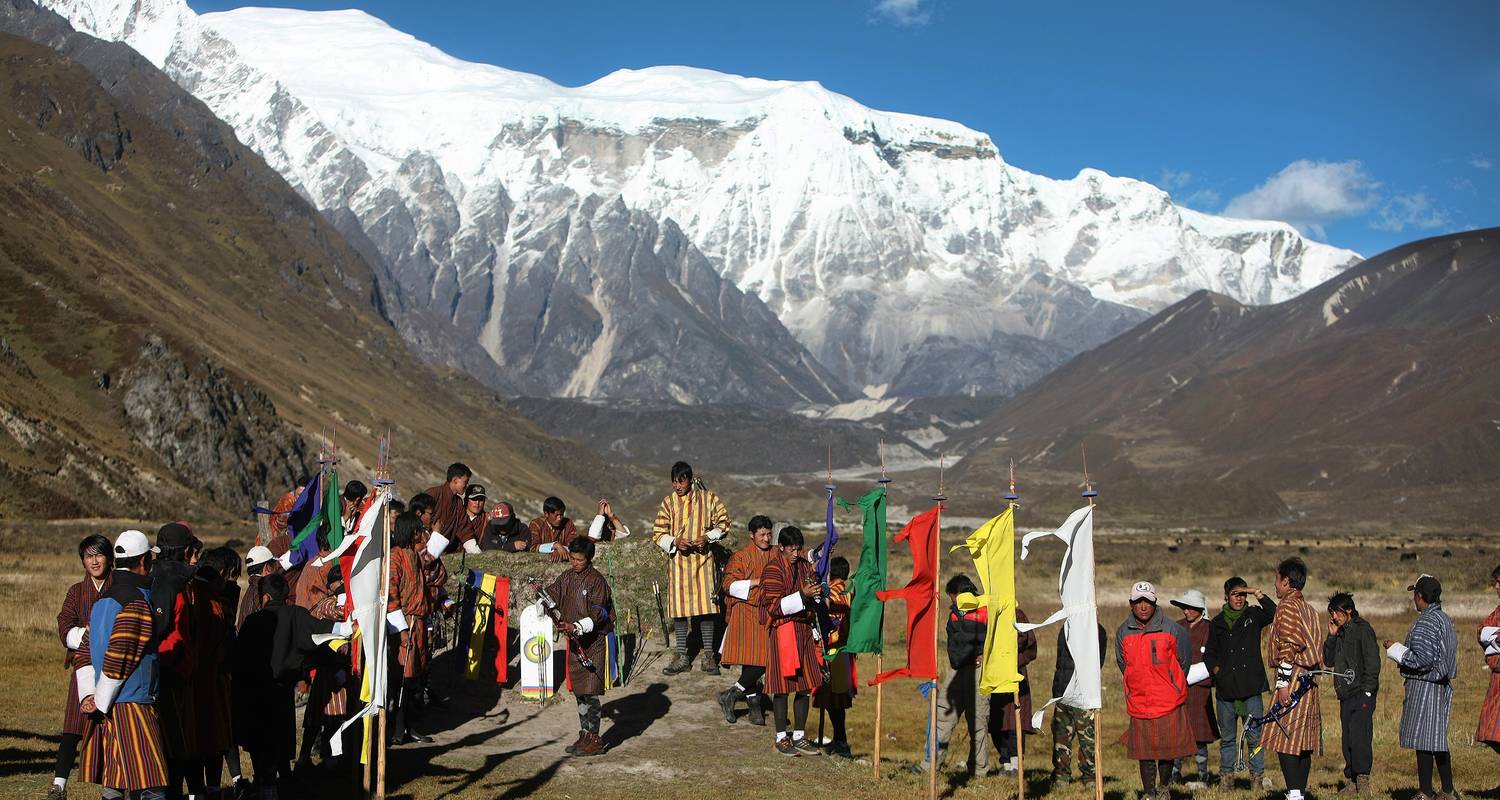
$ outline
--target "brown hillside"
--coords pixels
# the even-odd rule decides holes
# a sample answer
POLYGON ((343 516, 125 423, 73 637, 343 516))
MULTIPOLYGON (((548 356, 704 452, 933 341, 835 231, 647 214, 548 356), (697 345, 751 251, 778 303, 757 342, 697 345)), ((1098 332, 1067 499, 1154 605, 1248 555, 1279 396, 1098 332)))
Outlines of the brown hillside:
MULTIPOLYGON (((93 74, 51 48, 0 34, 0 294, 0 516, 159 516, 170 513, 241 519, 254 496, 275 493, 300 476, 335 427, 349 476, 368 477, 377 435, 389 428, 395 436, 395 476, 408 494, 432 484, 448 461, 459 457, 476 468, 495 496, 530 498, 558 492, 580 505, 621 468, 606 468, 585 449, 544 435, 471 378, 435 371, 411 355, 380 312, 371 269, 326 222, 198 103, 128 49, 67 32, 52 43, 88 58, 93 74)), ((6 1, 9 23, 25 6, 6 1)))

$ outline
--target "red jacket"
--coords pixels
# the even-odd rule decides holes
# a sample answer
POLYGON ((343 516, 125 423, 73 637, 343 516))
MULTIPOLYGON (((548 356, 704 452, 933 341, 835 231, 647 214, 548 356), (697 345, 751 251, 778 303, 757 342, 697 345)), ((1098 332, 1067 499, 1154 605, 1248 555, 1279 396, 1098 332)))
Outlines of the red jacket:
POLYGON ((1159 608, 1151 619, 1143 625, 1132 616, 1117 630, 1116 645, 1117 664, 1123 672, 1127 713, 1135 719, 1155 719, 1165 716, 1186 702, 1188 691, 1186 672, 1191 661, 1192 648, 1189 636, 1178 624, 1165 618, 1159 608))

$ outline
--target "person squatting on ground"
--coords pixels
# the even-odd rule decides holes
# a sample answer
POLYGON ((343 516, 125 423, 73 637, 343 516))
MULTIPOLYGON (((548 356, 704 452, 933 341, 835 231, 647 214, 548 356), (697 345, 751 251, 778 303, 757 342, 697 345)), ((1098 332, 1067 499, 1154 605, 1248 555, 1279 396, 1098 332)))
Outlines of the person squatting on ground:
POLYGON ((1250 755, 1247 765, 1239 763, 1241 722, 1264 714, 1263 694, 1270 688, 1261 651, 1261 634, 1271 627, 1277 607, 1275 602, 1257 589, 1250 588, 1243 578, 1234 575, 1224 583, 1225 604, 1210 623, 1208 640, 1204 652, 1204 662, 1214 681, 1218 729, 1221 735, 1219 783, 1227 786, 1231 774, 1248 766, 1254 787, 1269 789, 1272 781, 1264 775, 1264 751, 1260 748, 1261 728, 1247 725, 1243 734, 1245 748, 1250 755), (1258 605, 1248 605, 1250 596, 1256 597, 1258 605))
POLYGON ((1345 783, 1339 793, 1369 796, 1371 792, 1374 720, 1378 696, 1381 651, 1373 628, 1358 612, 1352 594, 1336 593, 1329 600, 1329 635, 1324 645, 1324 664, 1335 672, 1333 681, 1338 699, 1345 783))
MULTIPOLYGON (((966 612, 959 609, 956 598, 962 593, 978 594, 978 589, 969 577, 961 574, 949 579, 944 587, 951 605, 946 624, 947 654, 950 666, 946 681, 939 690, 937 705, 937 747, 939 764, 944 763, 950 741, 960 719, 967 719, 970 751, 965 761, 970 775, 985 775, 989 769, 989 732, 990 698, 979 693, 980 668, 984 642, 988 625, 987 606, 983 605, 966 612)), ((931 769, 928 750, 924 747, 923 758, 917 768, 921 773, 931 769)))
MULTIPOLYGON (((1490 748, 1500 755, 1500 604, 1479 624, 1476 632, 1479 645, 1483 650, 1484 667, 1489 681, 1489 686, 1481 707, 1475 739, 1490 748)), ((1496 566, 1489 575, 1491 587, 1500 598, 1500 566, 1496 566)), ((1495 794, 1500 795, 1500 784, 1495 794)))
POLYGON ((839 651, 846 641, 852 597, 848 584, 850 565, 847 559, 837 555, 829 561, 829 585, 827 609, 833 625, 825 643, 825 653, 835 653, 826 659, 828 671, 827 681, 813 692, 813 707, 820 709, 819 739, 822 735, 822 712, 826 712, 832 726, 832 741, 823 748, 828 755, 851 758, 852 753, 848 740, 846 724, 847 709, 851 708, 856 692, 853 654, 839 651))
POLYGON ((95 603, 108 588, 113 570, 113 546, 107 538, 92 534, 79 542, 78 552, 84 571, 83 579, 69 587, 57 619, 59 636, 65 649, 64 665, 70 674, 52 788, 48 791, 47 800, 65 800, 67 781, 75 762, 84 727, 85 716, 80 709, 77 671, 87 663, 82 647, 89 630, 90 614, 95 603))
POLYGON ((569 565, 543 592, 556 610, 554 616, 566 639, 568 680, 577 700, 580 729, 579 738, 565 750, 574 756, 592 756, 602 754, 606 748, 600 735, 601 715, 600 697, 605 691, 605 671, 608 667, 607 636, 613 629, 614 611, 611 591, 605 578, 593 565, 596 544, 585 537, 577 537, 568 545, 569 565))
MULTIPOLYGON (((1274 617, 1271 633, 1270 650, 1277 667, 1275 687, 1275 703, 1284 707, 1290 703, 1304 673, 1315 672, 1323 667, 1322 656, 1325 631, 1320 625, 1316 611, 1302 596, 1307 578, 1306 565, 1298 558, 1290 558, 1279 564, 1276 574, 1276 592, 1280 603, 1274 617)), ((1268 725, 1261 739, 1267 749, 1276 752, 1287 790, 1287 800, 1301 800, 1308 785, 1312 755, 1321 752, 1322 730, 1318 686, 1314 680, 1292 710, 1268 725)))
POLYGON ((1448 739, 1453 693, 1452 681, 1458 676, 1456 627, 1441 606, 1442 586, 1437 578, 1424 574, 1408 587, 1418 616, 1403 643, 1385 641, 1386 653, 1398 664, 1404 683, 1404 695, 1400 731, 1400 746, 1416 751, 1419 791, 1414 800, 1453 800, 1455 793, 1448 739), (1434 795, 1431 775, 1436 764, 1442 786, 1442 794, 1434 795))
POLYGON ((295 753, 296 734, 295 687, 313 653, 319 648, 314 639, 316 635, 348 635, 349 623, 315 619, 305 608, 287 603, 289 588, 283 574, 265 575, 257 584, 259 607, 240 628, 230 654, 234 742, 250 755, 256 789, 261 800, 277 800, 279 779, 286 774, 295 753))
POLYGON ((737 721, 736 704, 742 700, 747 704, 749 722, 760 727, 765 724, 761 693, 761 684, 766 672, 770 628, 761 618, 762 593, 761 582, 765 565, 776 555, 772 543, 772 521, 764 515, 756 515, 747 522, 750 542, 731 555, 725 567, 721 584, 725 607, 726 628, 720 660, 724 666, 738 665, 742 669, 737 682, 719 694, 718 699, 726 721, 733 724, 737 721))
POLYGON ((87 633, 81 644, 81 666, 76 672, 81 714, 85 714, 80 773, 83 781, 103 786, 102 797, 111 800, 133 795, 144 800, 161 800, 168 782, 167 766, 155 702, 159 683, 157 645, 153 630, 153 609, 149 577, 155 548, 149 546, 144 532, 129 530, 121 533, 113 544, 114 568, 109 585, 91 609, 87 633))
POLYGON ((1186 707, 1187 695, 1186 675, 1191 661, 1191 643, 1187 633, 1176 623, 1167 619, 1157 605, 1157 593, 1153 584, 1144 581, 1134 584, 1129 595, 1130 615, 1120 626, 1116 635, 1116 661, 1123 675, 1125 700, 1129 721, 1124 743, 1128 759, 1138 761, 1145 796, 1165 800, 1170 797, 1169 785, 1174 760, 1193 755, 1196 749, 1186 707))
MULTIPOLYGON (((1206 789, 1210 780, 1208 764, 1208 745, 1221 739, 1216 725, 1212 691, 1212 676, 1189 685, 1186 707, 1196 746, 1195 761, 1198 781, 1188 784, 1189 789, 1206 789)), ((1200 590, 1190 589, 1170 603, 1183 611, 1183 616, 1177 623, 1188 633, 1192 648, 1190 669, 1204 660, 1210 624, 1206 617, 1207 603, 1205 595, 1200 590)), ((1173 782, 1184 783, 1185 773, 1180 759, 1173 767, 1173 782)), ((1202 671, 1206 672, 1206 667, 1199 667, 1202 671)))
MULTIPOLYGON (((1067 783, 1072 780, 1071 765, 1074 744, 1076 740, 1078 766, 1081 783, 1091 783, 1095 781, 1096 743, 1094 721, 1097 712, 1074 707, 1060 700, 1054 707, 1051 725, 1053 748, 1051 780, 1055 783, 1067 783)), ((1059 631, 1051 697, 1064 697, 1076 667, 1067 644, 1067 625, 1059 631)), ((1107 633, 1103 625, 1097 625, 1100 666, 1104 663, 1108 640, 1107 633)))
POLYGON ((768 628, 768 669, 765 679, 765 691, 773 697, 777 752, 788 756, 817 755, 821 752, 804 736, 811 694, 823 683, 819 646, 814 637, 815 616, 811 607, 818 592, 812 566, 803 555, 804 539, 799 527, 787 525, 778 532, 776 553, 762 572, 760 618, 768 628), (789 726, 787 701, 790 696, 793 716, 789 726))
POLYGON ((701 668, 704 673, 720 674, 715 657, 715 618, 718 612, 714 544, 724 538, 730 526, 730 517, 721 499, 694 478, 691 465, 680 461, 672 466, 670 473, 672 489, 663 499, 654 521, 652 539, 669 559, 668 589, 669 595, 668 614, 674 621, 676 650, 673 659, 662 671, 670 676, 692 668, 688 653, 688 636, 691 622, 696 619, 702 643, 701 668))

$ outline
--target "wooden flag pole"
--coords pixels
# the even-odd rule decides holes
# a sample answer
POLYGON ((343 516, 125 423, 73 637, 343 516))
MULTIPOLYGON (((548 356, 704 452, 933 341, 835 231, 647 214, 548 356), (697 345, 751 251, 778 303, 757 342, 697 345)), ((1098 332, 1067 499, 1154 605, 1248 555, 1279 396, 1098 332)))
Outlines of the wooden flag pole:
MULTIPOLYGON (((874 737, 873 748, 873 771, 874 779, 878 781, 881 777, 882 728, 883 698, 883 690, 884 682, 876 684, 874 737)), ((881 461, 881 476, 878 482, 882 487, 888 486, 891 482, 886 473, 886 464, 884 443, 882 439, 879 443, 879 449, 881 461)), ((877 653, 876 675, 883 674, 883 653, 877 653)), ((882 612, 882 624, 884 619, 882 612)))
MULTIPOLYGON (((384 800, 387 754, 387 714, 388 696, 381 696, 382 703, 378 711, 378 729, 375 735, 378 756, 375 763, 375 800, 384 800)), ((384 625, 384 613, 389 601, 391 515, 388 506, 382 510, 381 527, 382 531, 381 552, 382 564, 381 603, 379 607, 380 625, 384 625)), ((389 477, 389 445, 386 441, 382 446, 375 483, 380 491, 390 494, 392 482, 389 477)), ((388 695, 388 660, 382 652, 377 664, 365 666, 372 671, 372 686, 379 687, 381 695, 388 695)))
MULTIPOLYGON (((941 515, 945 499, 943 481, 943 461, 940 456, 939 485, 937 495, 932 499, 938 504, 933 537, 934 556, 933 619, 933 638, 934 658, 937 651, 939 630, 936 619, 940 606, 941 576, 941 515)), ((937 776, 939 769, 937 757, 937 707, 941 684, 939 680, 940 667, 936 667, 933 686, 929 698, 929 726, 928 757, 929 769, 928 792, 929 800, 937 800, 937 776)))
MULTIPOLYGON (((1013 707, 1015 748, 1017 763, 1017 800, 1025 800, 1024 756, 1024 730, 1022 726, 1022 716, 1019 690, 1019 686, 1013 696, 1013 707)), ((1012 524, 1014 528, 1014 513, 1019 507, 1014 461, 1010 460, 1009 491, 1006 498, 1013 514, 1012 524)), ((1016 596, 1014 581, 1014 570, 1013 575, 1013 589, 1012 596, 1016 596)), ((1010 557, 1014 558, 1013 551, 1010 557)))
MULTIPOLYGON (((1096 800, 1104 800, 1103 778, 1104 773, 1102 759, 1104 743, 1102 720, 1102 692, 1101 695, 1101 708, 1094 711, 1095 756, 1095 767, 1094 771, 1096 800)), ((1086 500, 1090 508, 1095 507, 1095 498, 1099 494, 1093 488, 1088 475, 1086 455, 1086 445, 1082 445, 1082 451, 1084 475, 1084 490, 1081 494, 1086 500)))

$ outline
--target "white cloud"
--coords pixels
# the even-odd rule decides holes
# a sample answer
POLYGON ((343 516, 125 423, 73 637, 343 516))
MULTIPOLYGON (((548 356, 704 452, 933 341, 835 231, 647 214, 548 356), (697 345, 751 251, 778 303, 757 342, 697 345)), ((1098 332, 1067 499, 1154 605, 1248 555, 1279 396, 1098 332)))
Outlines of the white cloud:
POLYGON ((1372 178, 1360 161, 1328 162, 1297 160, 1250 191, 1231 199, 1223 211, 1224 216, 1255 219, 1272 219, 1287 222, 1304 233, 1325 239, 1325 226, 1338 220, 1362 214, 1375 206, 1378 200, 1375 193, 1380 184, 1372 178))
POLYGON ((1489 170, 1494 168, 1495 162, 1491 159, 1475 155, 1469 159, 1469 164, 1475 168, 1482 170, 1489 170))
POLYGON ((872 10, 873 15, 877 20, 888 21, 902 26, 913 27, 926 25, 930 20, 930 10, 924 8, 924 0, 876 0, 872 10))
POLYGON ((1200 210, 1206 210, 1218 206, 1221 201, 1221 196, 1219 192, 1212 189, 1200 189, 1189 194, 1181 201, 1188 207, 1200 210))
POLYGON ((1427 230, 1445 227, 1451 224, 1451 219, 1447 212, 1435 207, 1431 198, 1424 191, 1413 194, 1393 196, 1381 206, 1375 219, 1371 223, 1371 227, 1381 230, 1400 232, 1408 227, 1427 230))
POLYGON ((1448 185, 1455 191, 1473 194, 1477 194, 1477 189, 1473 181, 1467 177, 1453 178, 1448 185))
POLYGON ((1186 187, 1194 181, 1193 173, 1183 170, 1177 170, 1170 168, 1163 168, 1157 184, 1170 193, 1186 187))

